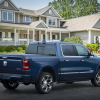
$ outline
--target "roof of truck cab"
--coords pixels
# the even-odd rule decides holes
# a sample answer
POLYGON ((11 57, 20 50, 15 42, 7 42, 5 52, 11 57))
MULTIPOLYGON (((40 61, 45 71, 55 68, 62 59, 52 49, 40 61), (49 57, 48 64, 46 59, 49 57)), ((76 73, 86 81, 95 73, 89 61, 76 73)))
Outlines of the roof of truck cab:
MULTIPOLYGON (((45 42, 45 44, 77 44, 82 45, 78 43, 67 42, 45 42)), ((43 42, 32 42, 29 44, 43 44, 43 42)))

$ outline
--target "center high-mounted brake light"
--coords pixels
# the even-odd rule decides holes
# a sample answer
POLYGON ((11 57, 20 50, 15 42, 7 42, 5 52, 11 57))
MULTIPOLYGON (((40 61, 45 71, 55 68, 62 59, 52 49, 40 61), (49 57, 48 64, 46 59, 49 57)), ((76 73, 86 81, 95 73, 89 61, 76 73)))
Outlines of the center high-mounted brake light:
POLYGON ((24 59, 23 61, 23 65, 22 69, 25 70, 30 70, 30 66, 29 61, 24 59))

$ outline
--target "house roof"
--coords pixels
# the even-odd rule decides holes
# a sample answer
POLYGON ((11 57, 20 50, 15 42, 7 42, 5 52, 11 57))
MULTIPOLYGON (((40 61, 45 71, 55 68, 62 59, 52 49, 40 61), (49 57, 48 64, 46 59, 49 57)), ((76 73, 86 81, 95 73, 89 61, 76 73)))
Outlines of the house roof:
POLYGON ((48 6, 46 7, 41 9, 34 11, 36 10, 31 10, 20 8, 19 8, 21 12, 28 14, 35 15, 42 15, 40 14, 47 10, 50 6, 48 6))
POLYGON ((41 15, 41 13, 42 13, 48 9, 49 7, 50 9, 50 6, 46 6, 48 7, 45 7, 41 9, 35 11, 35 12, 37 15, 41 15))
POLYGON ((37 15, 34 10, 30 10, 21 8, 19 8, 21 12, 28 14, 35 15, 37 15))
POLYGON ((66 21, 64 25, 62 26, 64 27, 68 26, 67 27, 66 29, 74 31, 72 30, 80 30, 93 28, 93 25, 97 22, 100 17, 100 13, 96 13, 96 14, 89 15, 81 17, 71 19, 67 20, 66 21))

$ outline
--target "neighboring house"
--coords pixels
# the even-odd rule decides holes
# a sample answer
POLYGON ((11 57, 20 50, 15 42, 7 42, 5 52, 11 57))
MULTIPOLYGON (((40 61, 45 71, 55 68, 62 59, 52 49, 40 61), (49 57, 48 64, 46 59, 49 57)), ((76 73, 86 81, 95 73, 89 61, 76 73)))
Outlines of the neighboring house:
POLYGON ((54 8, 50 6, 48 7, 43 8, 39 10, 33 11, 35 10, 31 10, 19 8, 10 0, 0 0, 0 45, 25 45, 31 43, 29 42, 41 41, 44 39, 47 41, 59 42, 62 39, 66 37, 75 36, 80 36, 83 41, 84 44, 91 43, 96 43, 96 36, 100 36, 100 32, 99 34, 100 28, 100 22, 99 17, 100 19, 100 13, 77 18, 66 20, 65 20, 58 14, 54 8))

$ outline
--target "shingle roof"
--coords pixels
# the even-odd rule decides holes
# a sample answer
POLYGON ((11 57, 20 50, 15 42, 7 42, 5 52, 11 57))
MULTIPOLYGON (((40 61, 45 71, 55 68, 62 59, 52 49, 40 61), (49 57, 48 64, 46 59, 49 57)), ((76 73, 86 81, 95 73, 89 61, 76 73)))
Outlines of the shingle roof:
POLYGON ((39 15, 44 12, 44 11, 50 7, 51 6, 47 6, 47 7, 41 9, 34 11, 36 10, 31 10, 20 8, 19 8, 21 12, 28 14, 35 15, 39 15))
POLYGON ((51 6, 48 6, 46 7, 35 11, 36 14, 39 15, 49 8, 51 6))
POLYGON ((65 29, 72 30, 79 30, 92 28, 93 26, 100 17, 100 13, 96 13, 98 14, 94 14, 81 17, 71 19, 67 20, 66 21, 64 25, 62 26, 64 27, 69 26, 65 29))
POLYGON ((21 12, 28 14, 35 15, 37 15, 34 10, 30 10, 21 8, 19 8, 21 12))

